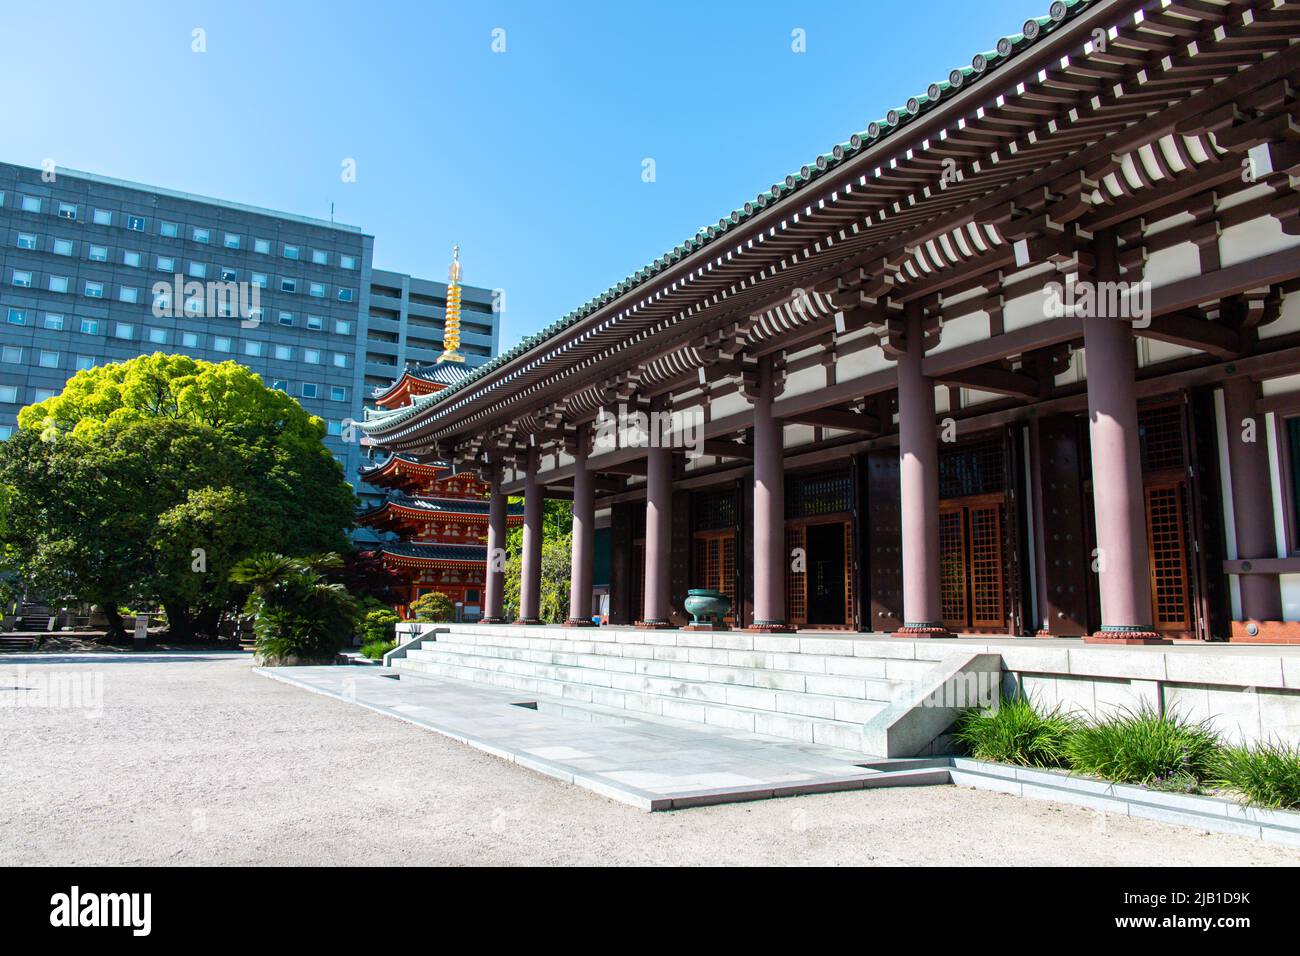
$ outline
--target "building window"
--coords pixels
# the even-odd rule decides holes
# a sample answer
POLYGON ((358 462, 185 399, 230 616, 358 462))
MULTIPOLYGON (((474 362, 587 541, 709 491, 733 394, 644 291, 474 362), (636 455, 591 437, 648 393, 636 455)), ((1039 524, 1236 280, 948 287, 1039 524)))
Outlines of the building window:
POLYGON ((171 273, 175 273, 175 261, 174 257, 162 256, 156 256, 156 269, 164 272, 171 273))
POLYGON ((238 270, 228 267, 220 267, 220 276, 223 281, 237 281, 238 270))
POLYGON ((308 348, 303 350, 303 362, 310 364, 320 364, 321 358, 321 350, 308 348))
POLYGON ((296 293, 296 279, 282 278, 280 286, 282 292, 291 293, 296 293))
POLYGON ((7 345, 0 348, 0 361, 9 364, 20 364, 22 361, 22 350, 20 347, 7 345))
POLYGON ((92 215, 94 224, 107 226, 112 224, 113 215, 112 211, 95 208, 92 215))
POLYGON ((152 308, 156 316, 170 313, 171 305, 171 295, 167 292, 154 292, 152 299, 152 308))
POLYGON ((105 246, 95 245, 90 245, 88 253, 88 258, 90 261, 107 262, 108 258, 108 251, 105 246))
POLYGON ((35 390, 33 398, 34 403, 39 403, 47 400, 57 395, 56 390, 45 388, 35 390))
POLYGON ((13 270, 11 277, 11 285, 18 287, 30 287, 32 283, 32 273, 28 271, 13 270))
POLYGON ((62 314, 46 313, 43 323, 43 327, 48 330, 60 331, 64 329, 65 325, 65 318, 62 314))
POLYGON ((324 321, 322 317, 313 315, 308 315, 306 321, 307 328, 313 330, 323 330, 324 321))
POLYGON ((101 282, 88 280, 85 284, 83 289, 84 293, 87 297, 102 298, 104 293, 104 284, 101 282))
POLYGON ((134 329, 132 324, 119 322, 115 324, 114 338, 125 340, 130 340, 134 338, 134 329))
POLYGON ((56 351, 41 350, 39 354, 39 366, 43 368, 58 368, 60 363, 60 353, 56 351))
POLYGON ((292 260, 300 260, 300 247, 293 245, 285 245, 283 248, 283 254, 284 258, 292 260))
POLYGON ((7 314, 7 320, 8 324, 17 325, 25 325, 27 320, 27 315, 26 310, 14 308, 9 308, 7 314))
POLYGON ((148 339, 150 343, 167 345, 169 340, 168 330, 160 328, 148 328, 148 339))
POLYGON ((192 230, 192 240, 199 243, 208 244, 210 241, 210 230, 206 228, 194 227, 192 230))
POLYGON ((272 383, 272 388, 283 392, 288 393, 289 389, 288 380, 276 379, 272 383))
POLYGON ((347 401, 347 388, 342 386, 331 386, 330 393, 330 400, 338 402, 343 402, 347 401))
POLYGON ((268 279, 266 274, 252 273, 250 277, 250 281, 252 285, 264 289, 268 287, 268 279))
POLYGON ((351 320, 335 320, 335 333, 342 335, 351 335, 351 320))
POLYGON ((189 276, 202 279, 206 278, 207 272, 206 263, 190 262, 188 269, 189 276))
POLYGON ((269 254, 271 250, 271 244, 269 240, 265 239, 260 239, 254 238, 254 252, 261 254, 269 254))
POLYGON ((249 310, 247 318, 251 323, 253 327, 260 325, 265 316, 265 308, 260 307, 249 310))
POLYGON ((301 397, 310 398, 316 398, 318 394, 318 386, 314 383, 303 383, 301 387, 301 397))
POLYGON ((357 261, 355 257, 350 255, 340 255, 340 267, 344 269, 353 270, 357 269, 357 261))
POLYGON ((84 334, 99 334, 99 320, 95 319, 81 319, 80 324, 80 331, 84 334))
POLYGON ((218 336, 213 338, 213 347, 214 351, 226 353, 232 351, 232 341, 230 337, 218 336))
POLYGON ((119 301, 130 304, 136 304, 139 300, 139 288, 127 287, 119 287, 119 301))
POLYGON ((262 357, 264 350, 262 341, 246 341, 244 344, 244 355, 251 357, 262 357))
POLYGON ((53 240, 52 248, 52 252, 57 255, 66 256, 71 256, 73 252, 73 241, 68 239, 57 238, 53 240))
POLYGON ((93 356, 78 355, 75 360, 75 367, 77 371, 82 371, 90 369, 95 366, 95 359, 93 356))
POLYGON ((339 353, 335 352, 333 356, 333 363, 335 367, 345 368, 348 367, 348 355, 344 353, 339 353))
POLYGON ((237 234, 225 233, 223 239, 223 244, 226 249, 239 249, 241 244, 241 237, 237 234))
POLYGON ((331 436, 341 436, 342 432, 342 423, 334 420, 327 420, 327 434, 331 436))
POLYGON ((126 228, 131 231, 143 232, 145 230, 146 222, 145 218, 137 216, 127 216, 126 224, 126 228))
POLYGON ((25 212, 32 212, 37 213, 41 212, 42 204, 42 200, 37 197, 23 196, 21 202, 21 209, 25 212))
POLYGON ((344 302, 349 302, 353 301, 353 290, 349 288, 340 288, 338 291, 338 300, 344 302))
POLYGON ((276 360, 285 361, 290 361, 292 358, 292 347, 285 345, 276 345, 274 349, 274 356, 276 360))
POLYGON ((17 403, 17 387, 12 385, 0 386, 0 403, 17 403))
POLYGON ((328 252, 321 250, 312 250, 312 263, 319 265, 328 265, 328 252))
POLYGON ((195 348, 199 347, 199 337, 197 333, 191 332, 183 332, 181 338, 182 346, 188 348, 195 348))
POLYGON ((184 312, 189 315, 198 316, 202 315, 204 311, 204 300, 200 297, 189 297, 184 304, 184 312))
POLYGON ((71 220, 76 220, 78 208, 75 204, 64 202, 59 202, 57 210, 57 214, 59 218, 71 220))
POLYGON ((123 253, 123 264, 128 267, 137 268, 141 268, 142 258, 141 253, 132 251, 127 251, 123 253))
POLYGON ((293 313, 282 311, 278 315, 278 322, 280 325, 289 327, 293 326, 295 322, 293 313))
POLYGON ((37 250, 38 240, 36 234, 26 233, 19 233, 17 236, 17 247, 21 249, 32 250, 37 250))
POLYGON ((171 222, 160 222, 160 235, 167 238, 177 238, 179 234, 179 224, 171 222))
POLYGON ((324 298, 326 295, 326 289, 325 284, 313 282, 309 284, 309 295, 319 298, 324 298))
POLYGON ((0 425, 0 441, 7 441, 13 436, 14 426, 9 424, 0 425))
POLYGON ((48 279, 48 288, 50 292, 65 293, 69 292, 69 278, 65 276, 50 276, 48 279))

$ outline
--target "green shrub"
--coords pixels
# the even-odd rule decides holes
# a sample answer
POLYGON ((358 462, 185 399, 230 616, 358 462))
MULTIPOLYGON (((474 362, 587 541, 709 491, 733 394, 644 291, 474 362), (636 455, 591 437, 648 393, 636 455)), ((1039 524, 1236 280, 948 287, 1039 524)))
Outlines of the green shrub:
POLYGON ((454 620, 455 612, 453 603, 448 595, 440 592, 428 592, 410 604, 409 611, 413 620, 423 622, 449 622, 454 620))
POLYGON ((1227 747, 1220 752, 1214 762, 1211 780, 1215 785, 1239 792, 1252 804, 1271 809, 1300 809, 1300 748, 1282 743, 1267 742, 1248 747, 1227 747))
POLYGON ((240 561, 231 571, 231 580, 251 589, 244 611, 253 618, 257 657, 264 663, 277 664, 327 662, 354 636, 357 619, 357 603, 343 586, 326 581, 324 572, 342 565, 340 559, 332 553, 304 558, 293 558, 271 553, 261 553, 240 561))
POLYGON ((400 619, 397 614, 387 608, 383 608, 369 611, 364 615, 362 627, 363 644, 394 641, 395 626, 400 619))
POLYGON ((382 659, 383 655, 396 647, 396 642, 392 640, 369 641, 361 647, 361 654, 365 657, 372 660, 378 660, 382 659))
POLYGON ((1217 737, 1207 724, 1192 722, 1172 712, 1161 715, 1145 706, 1136 711, 1125 710, 1094 725, 1081 727, 1067 739, 1066 754, 1072 769, 1114 781, 1159 786, 1170 780, 1185 775, 1199 783, 1206 779, 1218 751, 1217 737))
POLYGON ((1078 723, 1073 717, 1055 708, 1041 715, 1027 698, 1002 696, 997 709, 985 710, 976 707, 966 711, 959 717, 954 737, 977 759, 1002 762, 1032 767, 1059 767, 1065 764, 1065 744, 1078 723))

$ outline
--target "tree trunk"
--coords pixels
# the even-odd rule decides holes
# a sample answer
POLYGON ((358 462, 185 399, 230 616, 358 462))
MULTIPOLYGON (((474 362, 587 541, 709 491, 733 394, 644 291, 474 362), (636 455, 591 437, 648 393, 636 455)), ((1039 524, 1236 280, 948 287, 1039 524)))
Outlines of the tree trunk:
POLYGON ((184 642, 192 640, 195 632, 194 621, 188 605, 182 602, 170 602, 164 601, 164 608, 166 612, 168 625, 168 638, 173 641, 184 642))
POLYGON ((127 643, 128 637, 124 625, 123 619, 118 610, 115 602, 110 601, 100 603, 108 620, 108 627, 107 636, 110 643, 127 643))
POLYGON ((193 618, 193 631, 196 636, 214 640, 218 639, 222 613, 222 609, 214 607, 201 607, 193 618))

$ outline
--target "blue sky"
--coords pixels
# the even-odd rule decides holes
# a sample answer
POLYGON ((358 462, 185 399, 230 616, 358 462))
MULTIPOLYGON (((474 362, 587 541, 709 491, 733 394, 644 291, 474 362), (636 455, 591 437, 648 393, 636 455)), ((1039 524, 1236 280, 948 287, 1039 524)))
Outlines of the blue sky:
POLYGON ((0 53, 12 94, 0 132, 0 159, 35 166, 50 157, 57 165, 307 215, 353 223, 376 236, 376 265, 443 280, 453 241, 461 243, 467 283, 506 289, 502 348, 561 316, 915 94, 1048 7, 1048 0, 930 0, 926 2, 676 2, 524 3, 243 1, 7 3, 0 17, 0 53), (356 162, 356 182, 344 183, 339 176, 346 158, 356 162), (207 52, 191 52, 193 29, 205 30, 207 52), (806 37, 806 53, 791 50, 796 28, 806 37), (495 29, 504 30, 505 52, 492 52, 495 29), (645 159, 654 160, 655 182, 642 181, 645 159))

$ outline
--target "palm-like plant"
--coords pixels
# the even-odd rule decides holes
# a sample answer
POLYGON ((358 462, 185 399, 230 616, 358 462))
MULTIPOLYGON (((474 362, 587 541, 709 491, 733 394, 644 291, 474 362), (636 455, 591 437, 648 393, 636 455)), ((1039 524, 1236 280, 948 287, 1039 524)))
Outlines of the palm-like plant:
POLYGON ((330 553, 297 559, 274 553, 259 553, 239 562, 232 570, 230 579, 251 589, 244 611, 253 617, 258 657, 266 663, 312 662, 330 659, 350 639, 356 628, 359 609, 357 602, 342 585, 328 581, 322 572, 340 567, 342 563, 338 555, 330 553))

